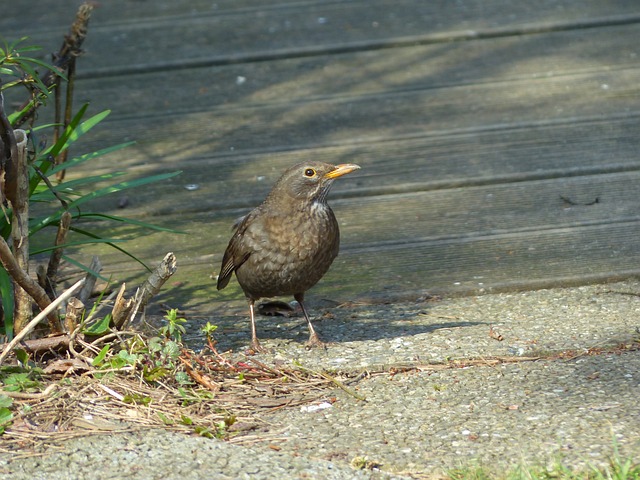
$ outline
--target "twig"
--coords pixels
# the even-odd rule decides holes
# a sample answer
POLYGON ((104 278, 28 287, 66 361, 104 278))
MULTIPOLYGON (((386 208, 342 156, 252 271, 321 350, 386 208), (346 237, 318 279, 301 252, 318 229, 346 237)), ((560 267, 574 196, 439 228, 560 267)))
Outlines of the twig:
POLYGON ((64 245, 70 227, 72 216, 67 210, 61 216, 56 236, 55 243, 56 248, 51 252, 48 264, 46 275, 52 283, 55 283, 55 278, 57 274, 63 252, 63 249, 58 247, 64 245))
POLYGON ((105 299, 103 299, 98 307, 94 309, 90 315, 84 319, 84 324, 88 324, 89 323, 104 309, 108 302, 114 298, 118 292, 116 291, 112 291, 110 295, 105 299))
POLYGON ((22 400, 39 400, 47 397, 59 386, 53 382, 45 388, 42 392, 36 393, 14 392, 3 390, 3 394, 9 397, 22 400))
POLYGON ((298 365, 296 366, 305 372, 320 376, 324 378, 340 388, 348 394, 361 401, 366 401, 366 397, 363 396, 346 386, 346 385, 330 375, 326 374, 325 372, 315 371, 311 369, 298 365))
POLYGON ((163 259, 149 276, 140 289, 139 302, 139 309, 143 309, 151 298, 156 295, 166 280, 174 274, 177 270, 176 257, 172 252, 168 252, 163 259))
POLYGON ((6 357, 25 336, 35 328, 35 326, 52 312, 64 301, 72 295, 76 290, 82 286, 86 279, 81 279, 60 295, 56 300, 52 302, 39 314, 22 330, 17 334, 14 338, 4 349, 0 357, 0 366, 6 357))
POLYGON ((135 304, 134 298, 129 299, 125 299, 124 296, 127 284, 123 283, 115 300, 112 310, 112 323, 116 329, 120 330, 127 320, 135 304))
MULTIPOLYGON (((72 55, 69 61, 69 64, 67 70, 67 86, 64 117, 64 128, 66 129, 70 123, 72 118, 73 92, 75 83, 76 63, 76 55, 72 55)), ((56 160, 56 164, 62 164, 67 161, 69 149, 65 149, 60 154, 56 160)), ((66 168, 57 172, 56 177, 57 181, 61 183, 64 179, 66 174, 66 168)))
POLYGON ((98 257, 94 256, 89 266, 89 272, 87 272, 85 279, 85 283, 79 295, 78 294, 78 299, 84 304, 86 304, 93 291, 97 278, 103 267, 98 257))
MULTIPOLYGON (((81 48, 87 33, 88 23, 94 6, 88 3, 84 3, 77 11, 75 20, 70 29, 69 35, 65 35, 63 43, 60 49, 54 56, 53 71, 49 71, 42 76, 42 82, 48 88, 54 85, 59 79, 59 72, 67 70, 72 58, 79 56, 82 52, 81 48)), ((34 102, 29 111, 18 120, 18 126, 24 123, 33 116, 39 104, 34 102)), ((21 108, 22 111, 30 102, 26 102, 21 108)))
MULTIPOLYGON (((59 322, 57 315, 53 310, 48 308, 52 304, 44 289, 25 272, 18 264, 4 238, 0 236, 0 261, 9 275, 17 283, 31 296, 42 311, 48 312, 47 316, 49 323, 54 325, 59 322)), ((60 331, 59 327, 53 331, 60 331)))
POLYGON ((135 301, 135 305, 127 319, 123 322, 122 327, 126 326, 135 316, 137 312, 143 310, 149 301, 161 288, 164 283, 174 274, 177 269, 176 257, 172 252, 168 252, 162 260, 137 291, 134 297, 135 301))
POLYGON ((74 331, 78 324, 78 319, 82 318, 82 313, 85 307, 85 306, 77 297, 71 297, 67 303, 66 312, 64 322, 64 327, 66 331, 70 333, 74 331))

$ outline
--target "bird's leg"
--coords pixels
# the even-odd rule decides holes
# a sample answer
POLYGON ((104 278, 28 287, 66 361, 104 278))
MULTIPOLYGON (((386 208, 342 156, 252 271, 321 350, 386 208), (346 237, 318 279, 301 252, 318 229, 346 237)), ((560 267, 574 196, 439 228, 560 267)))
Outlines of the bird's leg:
POLYGON ((299 303, 305 318, 307 322, 310 334, 307 344, 312 347, 317 346, 325 347, 325 345, 320 338, 314 328, 311 322, 308 314, 303 302, 304 297, 303 293, 294 295, 295 300, 299 303))
POLYGON ((251 330, 252 339, 251 340, 251 349, 257 352, 263 352, 267 351, 260 345, 257 335, 255 318, 254 307, 255 299, 248 299, 250 312, 251 330))

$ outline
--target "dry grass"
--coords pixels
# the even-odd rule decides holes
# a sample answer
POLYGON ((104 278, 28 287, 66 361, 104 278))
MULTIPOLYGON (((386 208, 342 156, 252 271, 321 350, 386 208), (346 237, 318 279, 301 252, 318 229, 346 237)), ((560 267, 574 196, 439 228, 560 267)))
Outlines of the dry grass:
POLYGON ((331 393, 337 385, 349 391, 340 379, 328 375, 300 369, 268 366, 251 357, 242 355, 233 359, 230 354, 220 354, 214 350, 198 353, 184 349, 179 357, 181 365, 176 369, 186 372, 192 381, 191 385, 178 385, 172 373, 157 381, 148 382, 143 379, 142 366, 130 366, 113 371, 89 369, 86 364, 82 372, 71 361, 62 362, 69 367, 64 373, 49 374, 42 377, 43 389, 37 393, 8 393, 13 399, 14 420, 3 436, 0 452, 10 454, 13 458, 34 455, 45 447, 50 448, 71 437, 114 432, 125 432, 148 428, 163 428, 185 433, 222 438, 234 443, 248 443, 273 437, 261 418, 262 414, 277 409, 294 407, 320 400, 332 402, 331 393))

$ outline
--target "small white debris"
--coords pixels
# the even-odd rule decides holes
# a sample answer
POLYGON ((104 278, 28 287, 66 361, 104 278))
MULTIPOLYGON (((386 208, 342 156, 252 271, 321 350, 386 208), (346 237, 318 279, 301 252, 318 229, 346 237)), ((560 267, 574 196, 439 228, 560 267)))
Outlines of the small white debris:
POLYGON ((239 85, 243 85, 246 81, 246 77, 242 76, 237 76, 236 81, 236 85, 241 86, 239 85))
POLYGON ((197 184, 188 184, 184 186, 185 189, 189 191, 194 191, 199 189, 201 187, 197 184))
POLYGON ((326 409, 332 407, 332 404, 328 402, 323 402, 317 405, 302 406, 300 410, 301 412, 305 413, 310 413, 326 409))
POLYGON ((327 22, 327 21, 326 17, 318 17, 317 22, 319 24, 326 24, 327 22))

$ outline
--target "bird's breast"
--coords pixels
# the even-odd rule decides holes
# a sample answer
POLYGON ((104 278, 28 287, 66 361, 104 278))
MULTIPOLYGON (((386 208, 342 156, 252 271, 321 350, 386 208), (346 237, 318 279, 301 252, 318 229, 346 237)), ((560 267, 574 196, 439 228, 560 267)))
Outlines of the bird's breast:
POLYGON ((243 241, 250 254, 246 262, 235 272, 243 290, 254 297, 285 295, 303 292, 315 284, 326 272, 337 255, 339 248, 339 229, 334 214, 328 206, 319 203, 309 205, 303 209, 258 216, 248 227, 243 236, 243 241))

